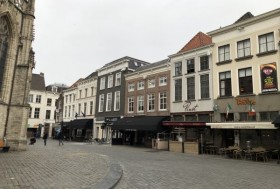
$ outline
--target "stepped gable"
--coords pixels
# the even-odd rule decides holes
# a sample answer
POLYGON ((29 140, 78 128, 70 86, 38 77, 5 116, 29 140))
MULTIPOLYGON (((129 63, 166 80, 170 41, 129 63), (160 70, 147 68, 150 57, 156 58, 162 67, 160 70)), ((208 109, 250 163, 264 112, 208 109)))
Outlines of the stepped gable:
POLYGON ((178 53, 186 52, 187 51, 201 47, 211 44, 212 44, 212 39, 211 37, 207 35, 202 32, 197 33, 178 53))
POLYGON ((253 17, 255 16, 250 12, 248 12, 246 13, 235 22, 233 23, 238 23, 244 21, 253 17))

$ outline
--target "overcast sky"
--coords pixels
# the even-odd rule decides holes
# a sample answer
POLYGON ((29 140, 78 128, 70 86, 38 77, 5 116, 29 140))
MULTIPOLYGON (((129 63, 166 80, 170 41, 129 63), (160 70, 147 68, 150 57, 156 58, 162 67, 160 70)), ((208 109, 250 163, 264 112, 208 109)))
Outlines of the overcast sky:
POLYGON ((105 64, 125 56, 128 56, 149 62, 155 62, 167 58, 167 56, 177 52, 195 35, 200 31, 205 33, 233 23, 244 14, 249 11, 254 15, 258 15, 275 9, 280 8, 279 0, 78 0, 37 0, 35 11, 35 39, 33 46, 35 52, 36 64, 33 74, 43 72, 45 76, 46 85, 57 83, 63 83, 70 86, 80 78, 84 78, 105 64))

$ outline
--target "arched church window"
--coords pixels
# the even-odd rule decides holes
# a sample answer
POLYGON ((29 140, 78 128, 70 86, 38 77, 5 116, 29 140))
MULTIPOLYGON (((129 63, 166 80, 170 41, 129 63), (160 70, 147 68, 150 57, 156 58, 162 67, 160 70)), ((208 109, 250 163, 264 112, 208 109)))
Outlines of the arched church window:
POLYGON ((8 47, 8 41, 9 31, 7 21, 5 17, 3 16, 1 17, 0 18, 0 96, 1 94, 3 89, 4 75, 5 68, 7 55, 8 47))

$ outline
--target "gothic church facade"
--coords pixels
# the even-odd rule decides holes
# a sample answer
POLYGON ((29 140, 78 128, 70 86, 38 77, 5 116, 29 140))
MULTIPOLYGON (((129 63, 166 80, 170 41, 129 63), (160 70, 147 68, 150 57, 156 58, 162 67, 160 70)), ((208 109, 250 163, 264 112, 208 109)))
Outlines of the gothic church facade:
POLYGON ((10 146, 10 150, 26 150, 27 138, 26 138, 28 114, 30 107, 28 103, 28 96, 30 88, 30 83, 32 75, 32 70, 35 64, 34 59, 34 52, 32 49, 32 42, 34 39, 34 28, 33 30, 35 0, 0 0, 0 140, 4 140, 5 143, 10 146))

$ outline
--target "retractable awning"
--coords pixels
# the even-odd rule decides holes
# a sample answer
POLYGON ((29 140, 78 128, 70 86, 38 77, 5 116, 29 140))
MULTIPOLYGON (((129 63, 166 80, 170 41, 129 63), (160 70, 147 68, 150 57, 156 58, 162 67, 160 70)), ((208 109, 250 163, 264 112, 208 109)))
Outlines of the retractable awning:
POLYGON ((163 124, 163 126, 169 126, 173 127, 171 126, 178 127, 202 127, 206 126, 206 123, 204 122, 194 122, 178 121, 164 121, 163 124))
POLYGON ((225 123, 206 123, 207 125, 211 127, 211 129, 276 129, 274 125, 269 122, 230 122, 232 123, 227 122, 225 123))
POLYGON ((112 123, 111 128, 113 130, 136 130, 149 131, 153 131, 162 130, 162 121, 167 119, 169 117, 165 116, 137 116, 133 117, 125 117, 116 121, 112 123))
POLYGON ((93 127, 93 119, 78 119, 71 121, 69 125, 71 128, 72 129, 92 129, 93 127))

